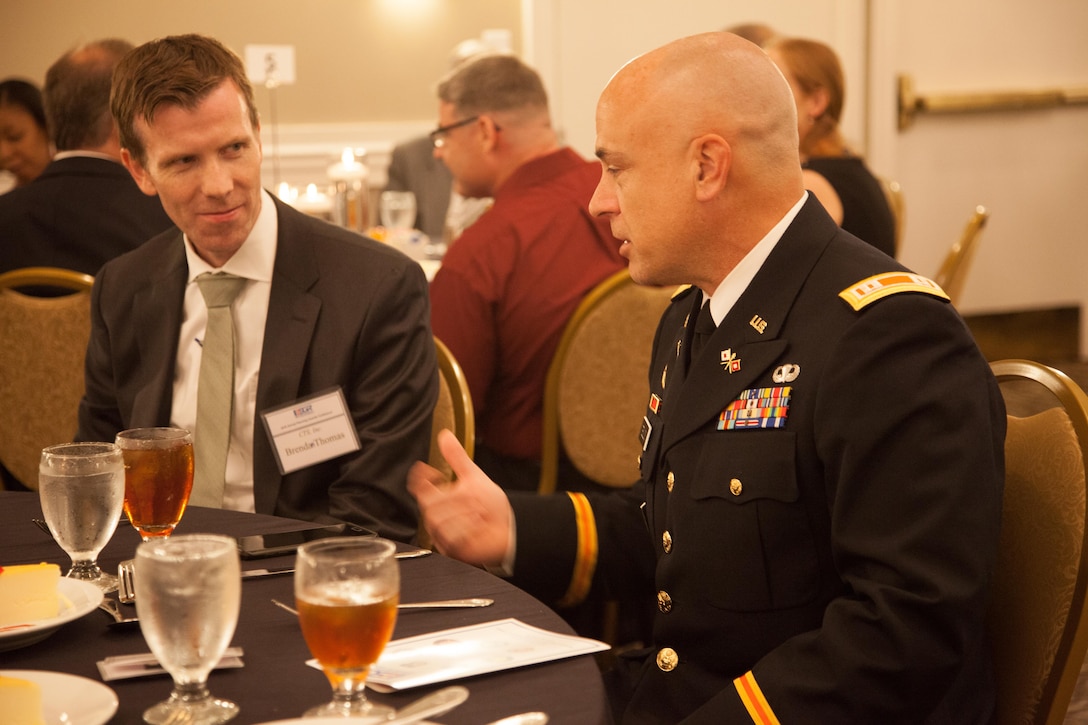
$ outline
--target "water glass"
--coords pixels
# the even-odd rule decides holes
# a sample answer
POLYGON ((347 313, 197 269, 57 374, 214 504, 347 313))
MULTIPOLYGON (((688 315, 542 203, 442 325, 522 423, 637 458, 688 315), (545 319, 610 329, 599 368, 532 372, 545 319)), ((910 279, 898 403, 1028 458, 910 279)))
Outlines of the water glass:
POLYGON ((97 564, 97 556, 115 532, 124 497, 124 470, 121 451, 112 442, 60 444, 42 449, 39 470, 39 494, 44 518, 54 538, 71 559, 72 565, 66 577, 91 583, 108 593, 117 590, 118 578, 102 571, 97 564))
POLYGON ((393 542, 379 538, 340 537, 308 542, 299 548, 294 578, 296 602, 302 633, 311 653, 321 665, 334 691, 333 701, 305 712, 306 717, 372 717, 379 721, 392 715, 393 709, 369 702, 364 695, 365 682, 370 668, 377 660, 391 637, 396 620, 400 586, 399 567, 394 557, 396 547, 393 542))
POLYGON ((164 427, 127 429, 116 436, 116 443, 123 453, 125 476, 124 511, 130 522, 145 541, 170 535, 181 519, 188 502, 192 487, 194 467, 192 436, 186 429, 164 427))
POLYGON ((383 191, 380 196, 379 211, 382 225, 391 230, 411 230, 415 223, 417 207, 416 198, 412 191, 383 191))
POLYGON ((138 545, 135 560, 136 605, 142 633, 151 651, 174 680, 170 698, 144 711, 143 720, 154 725, 179 722, 194 725, 210 725, 226 722, 238 714, 239 708, 234 702, 211 697, 207 685, 208 676, 233 638, 240 608, 241 584, 239 559, 235 539, 209 534, 192 534, 152 540, 138 545))

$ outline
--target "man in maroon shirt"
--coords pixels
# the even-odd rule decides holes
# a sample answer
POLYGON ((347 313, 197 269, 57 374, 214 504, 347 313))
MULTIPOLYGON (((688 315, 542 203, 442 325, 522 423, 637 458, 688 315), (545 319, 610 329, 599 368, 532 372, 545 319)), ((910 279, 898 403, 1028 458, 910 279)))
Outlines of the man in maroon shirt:
POLYGON ((597 284, 626 265, 607 222, 588 213, 588 203, 600 178, 600 166, 559 145, 550 119, 546 93, 538 73, 512 55, 486 55, 457 68, 439 84, 439 128, 431 133, 436 155, 452 172, 455 190, 467 197, 494 197, 494 205, 459 237, 449 250, 430 287, 433 333, 447 344, 465 371, 477 419, 476 460, 487 473, 506 488, 535 489, 539 477, 544 380, 565 325, 582 298, 597 284))

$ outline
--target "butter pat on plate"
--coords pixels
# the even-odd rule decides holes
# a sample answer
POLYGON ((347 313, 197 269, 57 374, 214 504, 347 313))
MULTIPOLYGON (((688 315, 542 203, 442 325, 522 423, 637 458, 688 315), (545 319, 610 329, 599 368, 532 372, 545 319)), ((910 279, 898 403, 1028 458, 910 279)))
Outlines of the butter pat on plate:
POLYGON ((34 565, 21 565, 0 567, 0 627, 7 625, 53 618, 58 616, 60 607, 58 592, 58 582, 60 578, 60 571, 58 565, 43 563, 34 565))
POLYGON ((45 725, 43 714, 41 687, 36 683, 25 679, 0 675, 0 710, 7 725, 45 725))

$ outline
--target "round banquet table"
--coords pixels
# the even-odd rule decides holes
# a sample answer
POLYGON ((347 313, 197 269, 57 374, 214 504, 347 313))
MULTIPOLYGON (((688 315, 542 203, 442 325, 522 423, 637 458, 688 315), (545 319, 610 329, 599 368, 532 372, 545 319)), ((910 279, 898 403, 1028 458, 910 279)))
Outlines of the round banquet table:
MULTIPOLYGON (((240 707, 237 725, 300 717, 305 710, 332 698, 325 675, 304 663, 311 658, 295 618, 272 603, 273 598, 293 604, 293 576, 284 575, 243 579, 241 612, 232 645, 243 647, 244 668, 214 670, 209 679, 211 694, 235 701, 240 707)), ((608 723, 609 715, 601 677, 594 658, 583 656, 389 694, 369 692, 367 697, 397 707, 448 684, 462 684, 470 690, 469 700, 436 720, 446 725, 480 725, 521 711, 546 711, 553 725, 608 723)), ((492 607, 472 609, 401 611, 393 639, 512 617, 533 626, 566 634, 574 633, 556 613, 523 591, 486 572, 433 553, 425 557, 401 560, 402 602, 485 596, 496 600, 492 607)), ((101 682, 96 663, 106 657, 149 652, 138 627, 109 628, 110 616, 98 610, 66 624, 43 641, 18 649, 0 652, 0 670, 45 670, 81 676, 101 682)), ((43 562, 57 562, 65 572, 70 564, 66 554, 30 520, 42 517, 37 493, 0 491, 0 566, 43 562)), ((175 533, 211 532, 237 537, 309 529, 313 523, 258 514, 190 507, 175 533)), ((143 710, 168 696, 172 682, 164 675, 106 682, 117 694, 120 708, 110 723, 140 723, 143 710)), ((98 561, 106 571, 115 571, 118 562, 132 557, 140 537, 123 521, 98 561)), ((242 562, 242 570, 293 566, 294 554, 242 562)), ((124 605, 124 613, 135 616, 135 607, 124 605)))

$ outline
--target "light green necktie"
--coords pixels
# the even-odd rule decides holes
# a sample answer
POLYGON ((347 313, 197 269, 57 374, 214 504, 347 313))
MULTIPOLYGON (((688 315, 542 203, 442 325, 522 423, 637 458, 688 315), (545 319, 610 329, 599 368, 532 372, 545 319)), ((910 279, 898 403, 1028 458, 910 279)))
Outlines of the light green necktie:
POLYGON ((190 504, 211 507, 222 507, 227 452, 229 448, 232 414, 234 367, 234 331, 230 305, 245 285, 246 279, 223 273, 204 273, 196 279, 208 310, 208 320, 202 348, 202 357, 198 384, 197 417, 194 439, 195 472, 190 504))

